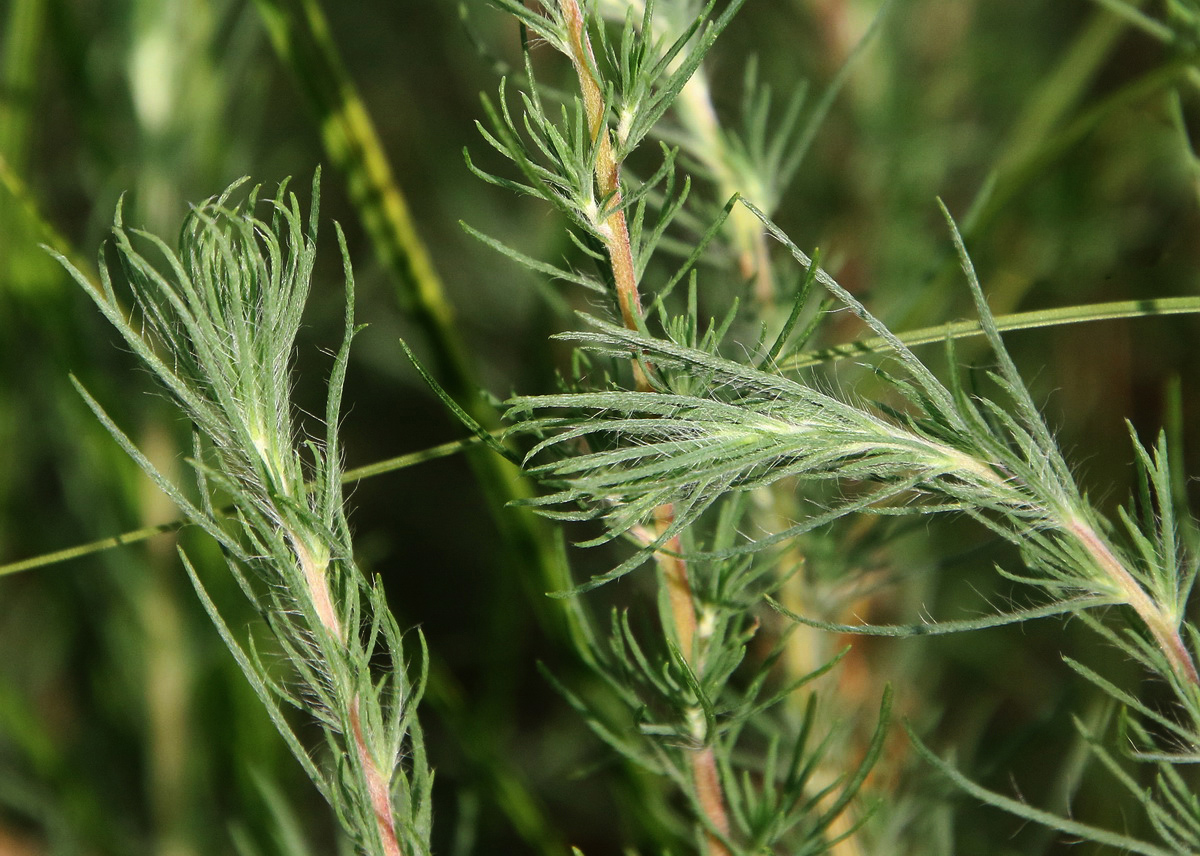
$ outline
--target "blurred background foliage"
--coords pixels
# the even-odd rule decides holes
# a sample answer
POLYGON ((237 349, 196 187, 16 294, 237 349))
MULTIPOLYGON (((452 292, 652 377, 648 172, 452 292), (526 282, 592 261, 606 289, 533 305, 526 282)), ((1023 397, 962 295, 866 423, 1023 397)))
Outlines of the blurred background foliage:
MULTIPOLYGON (((187 208, 246 173, 269 186, 294 175, 300 188, 322 162, 325 250, 298 355, 297 399, 316 413, 341 321, 338 265, 329 218, 344 225, 358 276, 358 318, 371 326, 356 340, 345 397, 344 444, 350 468, 462 437, 401 355, 398 335, 426 354, 431 346, 373 249, 343 174, 331 166, 313 110, 273 46, 256 4, 239 0, 1 0, 0 22, 0 564, 165 521, 174 513, 92 419, 66 378, 74 372, 166 471, 177 470, 187 434, 90 304, 38 245, 61 240, 86 260, 100 249, 121 193, 128 221, 172 238, 187 208)), ((1196 294, 1200 264, 1200 167, 1186 140, 1200 132, 1200 99, 1193 84, 1174 94, 1164 78, 1174 59, 1168 49, 1088 0, 896 0, 877 38, 856 64, 776 217, 800 247, 821 246, 827 266, 895 330, 969 317, 969 303, 933 199, 940 195, 959 218, 996 314, 1080 303, 1196 294)), ((173 550, 177 536, 199 557, 214 550, 188 532, 0 578, 0 854, 291 852, 290 823, 320 852, 333 848, 333 827, 199 608, 173 550)), ((538 660, 578 687, 589 680, 546 622, 545 583, 519 561, 497 562, 501 537, 465 460, 460 455, 363 481, 350 494, 363 568, 382 575, 401 623, 424 628, 439 673, 424 715, 437 785, 437 852, 563 852, 564 841, 598 854, 633 845, 654 853, 673 833, 660 827, 657 786, 614 762, 537 672, 538 660)), ((444 283, 474 372, 490 395, 551 389, 558 354, 546 338, 570 323, 543 295, 548 286, 464 234, 459 219, 536 257, 555 260, 575 253, 552 214, 470 176, 461 150, 488 161, 473 124, 500 71, 519 63, 517 27, 480 1, 323 3, 340 59, 362 98, 444 283)), ((834 709, 869 720, 884 679, 898 684, 898 706, 981 783, 1062 811, 1074 796, 1076 816, 1106 817, 1104 789, 1089 788, 1069 715, 1098 721, 1105 711, 1058 659, 1063 650, 1118 675, 1123 665, 1062 623, 1049 621, 946 640, 855 640, 855 654, 830 678, 834 709)), ((1074 325, 1008 336, 1016 357, 1092 493, 1117 500, 1128 493, 1125 416, 1145 438, 1168 424, 1189 473, 1200 473, 1200 328, 1193 316, 1074 325)), ((808 542, 806 573, 836 590, 847 567, 859 572, 846 614, 882 622, 973 615, 1013 595, 991 567, 1011 556, 975 527, 951 519, 929 529, 852 522, 808 542)), ((750 0, 708 61, 719 113, 735 116, 747 57, 781 97, 806 78, 817 93, 828 84, 880 5, 874 0, 750 0)), ((888 805, 871 831, 877 853, 1067 853, 1054 836, 959 797, 913 768, 899 736, 872 785, 888 805)), ((857 322, 839 313, 823 327, 823 345, 861 336, 857 322)), ((864 383, 863 371, 846 363, 830 371, 830 384, 864 383)), ((574 554, 578 579, 606 559, 574 554)), ((253 617, 232 591, 223 592, 228 613, 253 617)), ((832 650, 845 641, 795 637, 832 650)), ((603 598, 626 598, 633 581, 603 598)))

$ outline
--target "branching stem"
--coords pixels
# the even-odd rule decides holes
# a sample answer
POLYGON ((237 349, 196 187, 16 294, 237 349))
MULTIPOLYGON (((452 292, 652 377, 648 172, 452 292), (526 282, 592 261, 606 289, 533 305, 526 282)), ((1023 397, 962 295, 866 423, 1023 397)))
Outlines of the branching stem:
POLYGON ((641 312, 637 277, 625 213, 621 207, 620 164, 616 159, 606 121, 607 109, 602 87, 596 76, 596 62, 586 30, 582 12, 576 0, 559 0, 568 31, 572 62, 577 73, 592 142, 598 146, 594 168, 597 186, 604 208, 599 214, 601 231, 609 257, 623 322, 631 330, 637 330, 641 312))
MULTIPOLYGON (((607 124, 607 105, 582 12, 576 0, 559 0, 567 28, 572 61, 577 74, 592 142, 596 147, 595 178, 602 205, 600 231, 607 249, 624 327, 635 332, 641 327, 641 310, 638 281, 626 216, 621 206, 620 163, 616 158, 607 124)), ((688 665, 698 672, 701 666, 701 654, 696 645, 696 604, 678 538, 672 538, 654 557, 663 576, 678 644, 688 665)), ((690 763, 697 800, 709 824, 724 836, 728 835, 729 827, 720 780, 712 747, 707 745, 691 754, 690 763)), ((672 524, 674 519, 673 505, 666 504, 655 510, 656 541, 672 524)), ((729 856, 729 851, 718 837, 710 832, 706 835, 708 856, 729 856)), ((633 369, 638 391, 649 391, 651 387, 640 364, 635 359, 633 369)))
POLYGON ((1178 626, 1146 592, 1093 527, 1077 517, 1071 517, 1066 523, 1066 529, 1086 550, 1104 574, 1118 587, 1128 604, 1145 624, 1177 676, 1194 686, 1200 686, 1200 674, 1179 632, 1178 626))

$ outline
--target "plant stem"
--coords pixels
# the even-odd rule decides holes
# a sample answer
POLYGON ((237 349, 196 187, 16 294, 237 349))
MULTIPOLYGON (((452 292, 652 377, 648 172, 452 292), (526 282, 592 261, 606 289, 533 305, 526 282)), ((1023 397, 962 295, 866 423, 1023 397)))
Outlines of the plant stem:
MULTIPOLYGON (((681 89, 673 104, 674 115, 691 138, 686 145, 691 154, 711 172, 719 200, 727 200, 738 194, 761 206, 766 202, 761 186, 755 181, 752 188, 747 176, 740 173, 737 166, 737 155, 731 148, 722 130, 712 99, 712 90, 704 66, 699 66, 681 89)), ((774 285, 765 230, 759 220, 744 206, 736 206, 729 214, 727 225, 737 252, 738 269, 743 281, 753 282, 753 294, 762 306, 769 307, 774 303, 774 285)), ((668 26, 654 26, 649 36, 656 39, 673 39, 677 33, 672 30, 683 21, 672 20, 668 26)), ((628 0, 628 8, 642 14, 646 8, 641 0, 628 0)), ((665 19, 662 14, 654 14, 653 23, 659 24, 665 19)), ((681 60, 680 56, 669 68, 674 72, 681 60)))
MULTIPOLYGON (((686 561, 680 557, 682 546, 678 537, 673 537, 663 545, 663 549, 655 554, 655 560, 663 577, 671 609, 672 621, 681 652, 691 666, 700 654, 696 647, 696 614, 686 561)), ((655 510, 655 535, 648 540, 652 543, 670 526, 674 518, 672 504, 664 504, 655 510)))
MULTIPOLYGON (((680 121, 696 139, 692 152, 712 171, 719 200, 727 200, 739 194, 758 204, 762 201, 761 194, 747 187, 745 177, 738 174, 733 164, 734 155, 721 131, 704 68, 699 68, 681 90, 674 107, 680 121)), ((745 206, 739 205, 730 212, 729 225, 737 251, 739 272, 744 281, 753 281, 754 296, 761 306, 769 307, 773 304, 775 287, 770 264, 766 232, 756 217, 745 206)))
MULTIPOLYGON (((1123 602, 1130 606, 1148 629, 1176 676, 1195 687, 1200 687, 1200 675, 1178 629, 1178 623, 1146 591, 1102 536, 1079 514, 1069 510, 1063 510, 1052 514, 1055 524, 1083 548, 1105 578, 1120 592, 1123 602)), ((965 455, 956 455, 964 472, 1002 489, 1005 483, 988 464, 965 455)))
MULTIPOLYGON (((578 78, 592 142, 597 148, 594 172, 604 211, 600 228, 607 249, 623 322, 626 328, 635 332, 642 326, 639 287, 625 212, 621 209, 620 164, 614 154, 607 122, 607 109, 601 84, 596 75, 596 61, 586 30, 583 14, 576 0, 559 0, 567 27, 571 57, 578 78)), ((653 555, 666 586, 673 626, 681 652, 690 668, 699 673, 702 663, 702 653, 696 646, 696 605, 679 539, 675 536, 653 555)), ((727 838, 729 827, 721 784, 712 746, 706 745, 689 755, 696 798, 708 823, 727 838)), ((674 519, 673 505, 665 504, 655 510, 656 542, 672 524, 674 519)), ((706 831, 707 853, 711 856, 729 856, 729 851, 716 835, 706 831)), ((633 369, 638 391, 651 391, 651 386, 639 362, 634 360, 633 369)))
MULTIPOLYGON (((724 805, 724 797, 717 768, 714 751, 710 745, 694 753, 692 760, 692 768, 696 794, 705 815, 712 824, 723 836, 728 837, 729 824, 724 805)), ((717 836, 710 832, 706 834, 707 851, 710 856, 730 856, 730 851, 717 836)))
MULTIPOLYGON (((359 770, 375 816, 376 827, 385 856, 404 856, 397 839, 390 795, 390 782, 371 753, 363 733, 360 710, 362 704, 356 691, 350 699, 346 711, 349 727, 348 731, 359 763, 359 770)), ((333 605, 327 577, 327 563, 316 560, 306 545, 304 535, 289 530, 288 538, 303 573, 308 597, 328 638, 338 645, 345 647, 344 627, 333 605)), ((327 643, 322 641, 319 646, 323 651, 327 643)), ((331 662, 337 658, 326 656, 331 662)))
POLYGON ((339 640, 343 639, 343 629, 334 609, 326 577, 326 565, 317 562, 313 557, 301 538, 297 533, 289 532, 288 536, 303 573, 308 590, 309 599, 322 625, 332 637, 339 640))
POLYGON ((361 769, 365 778, 372 807, 374 811, 378 830, 386 856, 404 856, 397 840, 390 798, 388 781, 369 752, 362 732, 359 709, 360 701, 356 694, 350 705, 349 716, 353 731, 353 737, 361 769))
MULTIPOLYGON (((600 227, 609 256, 623 322, 628 329, 637 330, 641 312, 637 278, 625 213, 621 210, 620 165, 615 156, 606 123, 606 106, 601 85, 595 74, 596 62, 577 0, 561 0, 560 6, 564 14, 570 38, 571 56, 578 78, 592 140, 597 146, 595 168, 596 182, 605 211, 612 212, 602 216, 600 227)), ((641 377, 639 386, 646 380, 641 377)))
MULTIPOLYGON (((277 53, 294 75, 320 120, 326 153, 345 178, 347 189, 380 258, 398 281, 400 301, 409 306, 433 350, 433 365, 446 390, 479 423, 492 430, 500 424, 496 413, 477 392, 480 388, 456 329, 452 307, 423 242, 416 229, 404 193, 396 181, 371 118, 329 34, 328 23, 314 0, 255 0, 277 53)), ((490 509, 499 509, 495 519, 516 564, 525 569, 532 562, 540 573, 542 585, 553 591, 570 586, 543 525, 529 510, 512 507, 513 501, 533 496, 532 489, 517 469, 490 452, 470 457, 490 509)), ((537 611, 546 629, 561 637, 570 633, 561 612, 537 611)))
MULTIPOLYGON (((1200 314, 1200 297, 1157 298, 1085 304, 1001 315, 994 318, 996 329, 1000 332, 1058 327, 1070 324, 1183 314, 1200 314)), ((886 352, 890 346, 884 338, 876 336, 813 351, 806 351, 778 362, 781 371, 790 372, 816 365, 873 353, 886 352)), ((971 320, 928 326, 896 334, 896 339, 910 348, 985 335, 979 320, 971 320)))
MULTIPOLYGON (((1195 687, 1200 687, 1200 675, 1179 631, 1178 623, 1150 596, 1102 536, 1081 515, 1070 510, 1061 510, 1052 513, 1056 526, 1078 543, 1095 563, 1098 570, 1120 593, 1123 602, 1132 608, 1152 635, 1176 676, 1195 687)), ((961 462, 961 469, 973 477, 1002 489, 1004 482, 988 464, 965 455, 956 455, 961 462)))
POLYGON ((1095 529, 1077 516, 1072 516, 1067 520, 1065 528, 1086 550, 1101 570, 1120 589, 1126 603, 1134 610, 1150 632, 1177 676, 1194 686, 1200 686, 1200 675, 1176 625, 1166 613, 1145 591, 1095 529))
MULTIPOLYGON (((682 546, 678 536, 668 539, 654 556, 670 604, 670 619, 682 656, 692 670, 698 673, 703 665, 703 649, 697 642, 697 627, 695 603, 685 560, 680 557, 682 546)), ((728 837, 729 825, 714 752, 712 746, 704 746, 692 753, 689 760, 696 797, 705 817, 723 836, 728 837)), ((646 544, 654 543, 674 520, 673 505, 665 504, 655 509, 655 526, 653 532, 637 526, 633 532, 646 544)), ((707 831, 706 838, 708 856, 729 856, 729 852, 720 838, 707 831)))

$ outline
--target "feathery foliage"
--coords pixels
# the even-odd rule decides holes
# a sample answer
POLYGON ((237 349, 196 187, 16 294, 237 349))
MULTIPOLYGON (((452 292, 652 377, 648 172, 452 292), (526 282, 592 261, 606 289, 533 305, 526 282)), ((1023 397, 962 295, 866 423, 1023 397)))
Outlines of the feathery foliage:
MULTIPOLYGON (((547 504, 583 501, 588 509, 578 516, 604 515, 612 538, 648 521, 656 507, 670 503, 676 510, 674 524, 659 537, 657 547, 694 522, 725 490, 754 490, 788 477, 855 480, 873 487, 839 507, 782 531, 749 541, 742 550, 764 549, 851 511, 899 514, 951 510, 969 513, 1020 547, 1037 583, 1058 597, 1088 596, 1092 604, 1126 603, 1141 617, 1170 667, 1158 670, 1195 686, 1200 680, 1180 633, 1184 610, 1196 569, 1182 560, 1170 512, 1144 532, 1126 515, 1124 521, 1137 552, 1123 556, 1109 541, 1094 509, 1086 502, 1001 341, 968 258, 958 244, 985 330, 1001 367, 989 377, 1007 396, 1002 403, 969 394, 956 379, 947 387, 851 295, 819 269, 816 277, 890 344, 908 376, 891 378, 891 388, 903 398, 906 408, 849 404, 784 375, 720 358, 715 352, 659 340, 594 320, 597 331, 565 335, 591 350, 640 361, 654 388, 649 391, 605 391, 513 399, 509 416, 518 419, 551 407, 582 411, 583 417, 524 418, 517 430, 550 436, 535 445, 529 456, 581 439, 598 450, 553 461, 532 471, 566 486, 538 501, 547 504)), ((1160 490, 1167 468, 1162 443, 1155 461, 1138 445, 1139 460, 1160 490)), ((629 571, 647 557, 645 550, 596 581, 603 582, 629 571)), ((812 261, 788 241, 793 254, 812 268, 812 261)))
MULTIPOLYGON (((1151 455, 1133 438, 1143 485, 1140 502, 1114 527, 1085 498, 1006 349, 958 230, 943 207, 984 333, 999 367, 985 376, 999 396, 969 390, 957 373, 945 384, 896 336, 750 203, 744 205, 779 242, 834 299, 868 325, 899 364, 900 373, 884 373, 893 400, 871 403, 842 399, 780 372, 780 352, 806 306, 807 287, 798 293, 780 336, 734 361, 719 355, 735 312, 701 336, 693 289, 687 312, 673 315, 661 293, 655 304, 663 335, 652 334, 641 313, 637 284, 658 239, 685 201, 670 181, 661 196, 663 214, 650 242, 640 243, 645 206, 640 200, 627 238, 611 216, 625 213, 674 170, 674 152, 664 148, 663 168, 644 182, 618 180, 620 165, 644 134, 631 134, 644 85, 631 96, 627 70, 641 53, 608 48, 607 29, 569 1, 544 5, 545 16, 501 3, 557 50, 573 60, 583 97, 555 121, 544 107, 530 63, 519 119, 510 112, 502 86, 500 112, 488 108, 496 133, 482 132, 489 143, 521 169, 525 184, 475 171, 487 181, 550 201, 581 231, 576 243, 604 245, 622 325, 582 314, 588 329, 558 335, 590 356, 584 364, 612 360, 601 384, 582 376, 573 390, 509 400, 514 433, 537 438, 526 459, 530 472, 554 489, 530 503, 557 520, 603 520, 607 533, 584 543, 593 547, 623 536, 638 544, 632 556, 566 595, 576 595, 625 575, 654 558, 665 600, 676 599, 663 621, 677 676, 651 666, 625 619, 613 618, 609 659, 595 658, 600 673, 619 676, 631 710, 654 709, 633 686, 645 684, 686 712, 671 725, 643 723, 641 732, 701 746, 718 708, 703 688, 711 656, 717 687, 726 685, 739 658, 719 634, 697 643, 685 626, 698 612, 703 626, 729 601, 706 601, 689 581, 723 563, 749 568, 760 551, 779 547, 851 513, 905 515, 951 511, 970 516, 1019 548, 1027 571, 1005 577, 1038 586, 1051 601, 1040 612, 1081 612, 1103 606, 1126 605, 1137 618, 1119 633, 1088 622, 1169 685, 1180 706, 1181 724, 1153 713, 1156 725, 1170 724, 1183 745, 1177 761, 1193 755, 1200 689, 1186 610, 1197 561, 1180 548, 1163 439, 1151 455), (845 486, 843 498, 772 533, 732 536, 759 528, 730 515, 730 496, 829 479, 845 486), (633 365, 633 388, 622 387, 618 368, 623 361, 633 365), (636 277, 622 276, 622 253, 633 259, 636 277), (699 534, 713 527, 715 547, 699 534), (598 63, 589 39, 602 46, 598 63)), ((733 836, 724 805, 737 791, 732 780, 704 795, 699 771, 692 788, 675 765, 655 769, 677 780, 708 832, 708 852, 753 852, 782 842, 762 840, 744 824, 733 836)), ((1142 801, 1156 833, 1183 852, 1196 849, 1189 839, 1194 805, 1180 779, 1160 771, 1157 799, 1143 795, 1107 752, 1097 755, 1142 801)), ((654 4, 646 3, 638 23, 632 5, 626 11, 620 44, 674 45, 660 61, 667 98, 680 96, 679 76, 665 74, 676 48, 696 32, 694 25, 673 43, 654 22, 654 4)), ((1133 840, 1066 821, 1058 828, 1134 848, 1133 840)), ((1136 724, 1150 710, 1124 701, 1134 735, 1153 746, 1148 728, 1136 724)), ((757 134, 758 162, 778 166, 783 155, 757 134)), ((637 746, 599 729, 621 753, 640 759, 637 746)), ((533 262, 534 269, 597 288, 592 281, 533 262)), ((728 769, 734 744, 717 744, 718 755, 728 769)), ((769 106, 761 99, 753 109, 761 126, 769 106)), ((785 140, 799 107, 792 106, 782 132, 785 140)), ((952 339, 947 339, 947 363, 958 366, 952 339)), ((663 291, 688 274, 694 254, 663 291)), ((1096 675, 1087 675, 1110 695, 1115 688, 1096 675)), ((1038 811, 1024 816, 1052 824, 1052 816, 1038 811)), ((732 723, 748 716, 723 710, 732 723)), ((1142 758, 1163 755, 1145 747, 1142 758)), ((1138 852, 1161 852, 1148 843, 1138 852)))
POLYGON ((230 202, 242 181, 193 211, 184 225, 178 255, 153 234, 127 228, 118 206, 113 230, 122 270, 139 313, 127 319, 107 266, 100 264, 103 293, 92 292, 83 274, 60 258, 195 427, 193 466, 200 491, 197 503, 159 473, 86 391, 78 387, 97 417, 193 523, 212 535, 224 549, 229 569, 270 630, 270 643, 239 637, 224 620, 186 555, 180 555, 208 613, 294 754, 362 852, 388 856, 429 853, 431 777, 415 712, 424 686, 424 665, 411 677, 401 634, 379 582, 370 580, 357 568, 341 491, 342 475, 337 429, 350 342, 356 330, 353 320, 354 283, 344 239, 338 231, 347 286, 344 337, 330 374, 323 441, 299 440, 290 390, 292 354, 314 271, 320 174, 316 174, 307 231, 296 198, 282 183, 275 198, 260 202, 256 186, 241 203, 230 202), (307 747, 284 712, 290 706, 313 718, 324 736, 324 752, 307 747), (265 221, 255 211, 263 205, 270 210, 265 221))
MULTIPOLYGON (((589 636, 580 652, 623 701, 634 722, 615 723, 564 686, 561 690, 604 740, 631 762, 671 781, 689 805, 695 848, 712 856, 764 852, 824 853, 850 833, 833 829, 844 820, 881 749, 891 698, 885 694, 878 726, 858 768, 825 782, 819 774, 830 738, 814 739, 813 708, 798 722, 773 710, 792 692, 829 668, 824 665, 775 692, 766 689, 782 647, 764 659, 745 657, 760 628, 753 609, 781 581, 772 565, 758 565, 729 548, 746 511, 744 503, 723 504, 717 529, 703 534, 690 530, 700 514, 734 486, 768 485, 773 479, 762 448, 738 448, 741 462, 728 460, 729 450, 698 437, 706 420, 730 435, 729 447, 746 445, 727 403, 687 407, 700 400, 657 380, 675 354, 650 335, 640 287, 668 231, 686 215, 692 182, 675 178, 677 149, 661 144, 661 165, 644 179, 630 177, 627 162, 669 109, 683 99, 709 49, 742 4, 734 1, 721 10, 688 2, 628 5, 611 33, 597 6, 566 0, 541 3, 538 10, 503 0, 498 5, 572 63, 579 91, 552 108, 552 94, 539 85, 528 48, 518 113, 502 81, 498 105, 483 100, 492 127, 479 129, 486 142, 519 170, 522 181, 502 177, 467 162, 483 181, 545 201, 564 214, 572 241, 596 263, 599 277, 551 266, 469 230, 522 265, 607 296, 624 326, 594 321, 601 333, 578 336, 632 366, 635 391, 580 392, 510 401, 509 419, 546 407, 584 407, 624 418, 573 421, 554 418, 527 420, 517 431, 553 435, 533 448, 532 456, 551 447, 628 434, 634 442, 527 470, 540 480, 569 479, 564 490, 525 503, 537 507, 584 499, 594 501, 589 511, 552 514, 570 520, 606 513, 614 535, 628 535, 644 546, 635 557, 596 581, 564 594, 572 596, 621 575, 652 555, 658 572, 658 637, 651 648, 627 615, 612 613, 608 642, 589 636), (738 753, 759 741, 770 760, 766 771, 747 769, 738 753), (698 552, 697 543, 706 537, 726 548, 698 552)), ((695 278, 690 283, 692 315, 673 319, 664 300, 689 275, 734 210, 728 203, 654 297, 664 327, 695 332, 695 278)), ((763 174, 783 157, 778 151, 760 158, 763 174)))
POLYGON ((303 0, 132 0, 120 16, 88 5, 12 0, 0 12, 0 595, 0 848, 25 852, 316 853, 755 854, 1200 853, 1200 706, 1193 592, 1200 542, 1192 516, 1197 348, 1193 315, 1200 163, 1194 142, 1200 11, 1195 2, 983 0, 497 0, 393 7, 303 0), (315 257, 317 222, 292 196, 236 184, 190 213, 177 246, 168 238, 183 205, 238 175, 304 173, 326 162, 326 208, 336 208, 346 301, 314 284, 340 275, 334 255, 315 257), (321 412, 300 412, 314 384, 292 385, 297 342, 339 338, 321 412), (126 193, 98 271, 75 249, 100 243, 119 194, 126 193), (37 243, 50 243, 102 311, 100 317, 37 243), (380 581, 414 619, 422 630, 401 633, 380 581), (941 196, 963 215, 944 232, 932 201, 941 196), (355 482, 353 543, 341 485, 355 482), (166 395, 144 396, 146 367, 166 395), (355 414, 338 430, 343 388, 355 414), (441 433, 457 419, 472 437, 441 433))

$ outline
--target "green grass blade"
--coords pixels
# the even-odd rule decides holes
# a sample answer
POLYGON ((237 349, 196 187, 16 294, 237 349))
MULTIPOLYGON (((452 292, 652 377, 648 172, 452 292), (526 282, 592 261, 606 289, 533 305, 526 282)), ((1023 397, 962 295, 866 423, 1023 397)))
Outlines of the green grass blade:
MULTIPOLYGON (((1200 313, 1200 297, 1178 297, 1105 302, 1018 313, 995 317, 995 326, 1001 333, 1064 326, 1070 324, 1200 313)), ((821 350, 800 354, 780 365, 780 369, 791 371, 853 357, 888 352, 889 345, 882 337, 871 337, 821 350)), ((925 345, 986 335, 979 321, 959 321, 896 334, 898 339, 910 348, 925 345)))
MULTIPOLYGON (((184 519, 145 527, 21 560, 0 565, 0 577, 59 564, 118 547, 139 543, 159 535, 177 531, 188 524, 184 519)), ((346 471, 342 475, 342 484, 348 484, 457 454, 479 443, 479 438, 472 437, 461 440, 452 441, 423 450, 387 459, 346 471)), ((232 506, 222 510, 232 512, 232 506)))
POLYGON ((919 755, 968 794, 992 806, 1033 822, 1041 824, 1065 833, 1143 856, 1179 856, 1179 854, 1133 838, 1056 815, 1033 807, 1021 801, 1004 796, 980 786, 937 755, 918 738, 911 725, 906 723, 906 729, 913 745, 919 755))

